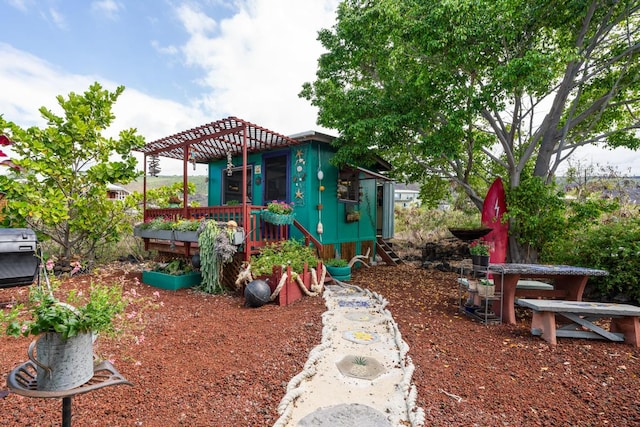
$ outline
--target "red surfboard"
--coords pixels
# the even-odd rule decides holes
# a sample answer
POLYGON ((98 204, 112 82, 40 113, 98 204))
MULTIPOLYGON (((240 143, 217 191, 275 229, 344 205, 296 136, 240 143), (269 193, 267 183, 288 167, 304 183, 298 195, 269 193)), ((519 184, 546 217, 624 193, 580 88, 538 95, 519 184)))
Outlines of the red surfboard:
POLYGON ((481 220, 482 225, 493 229, 483 239, 491 244, 490 257, 490 263, 504 263, 506 260, 508 240, 508 223, 502 223, 503 216, 506 211, 506 198, 504 188, 501 180, 498 176, 491 185, 484 200, 481 220))

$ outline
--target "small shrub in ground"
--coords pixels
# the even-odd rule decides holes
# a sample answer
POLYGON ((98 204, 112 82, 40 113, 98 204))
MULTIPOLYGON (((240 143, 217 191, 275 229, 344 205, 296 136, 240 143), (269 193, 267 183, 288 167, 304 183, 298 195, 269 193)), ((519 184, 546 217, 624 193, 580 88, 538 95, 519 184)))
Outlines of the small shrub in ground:
POLYGON ((610 275, 602 277, 593 277, 589 279, 589 284, 602 296, 609 299, 619 294, 624 294, 636 303, 640 303, 640 264, 638 260, 640 253, 640 218, 634 217, 622 217, 610 216, 601 223, 591 223, 586 226, 576 228, 560 238, 555 240, 545 247, 541 261, 547 263, 574 265, 607 270, 610 275))

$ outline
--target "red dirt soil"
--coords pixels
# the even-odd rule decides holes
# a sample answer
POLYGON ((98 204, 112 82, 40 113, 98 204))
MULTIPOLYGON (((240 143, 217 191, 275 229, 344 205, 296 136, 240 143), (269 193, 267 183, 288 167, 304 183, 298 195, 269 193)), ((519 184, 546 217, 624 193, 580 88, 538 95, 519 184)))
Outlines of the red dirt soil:
MULTIPOLYGON (((351 283, 383 295, 390 301, 389 307, 410 350, 409 355, 416 366, 413 378, 418 390, 418 404, 425 410, 426 426, 640 426, 640 400, 638 392, 640 369, 640 351, 625 344, 561 338, 555 348, 530 333, 530 312, 518 311, 518 325, 484 326, 458 313, 456 275, 406 264, 398 267, 379 266, 355 271, 351 283)), ((271 304, 255 309, 244 307, 241 295, 210 296, 191 290, 166 291, 139 284, 141 265, 116 264, 93 276, 85 275, 65 280, 64 287, 85 287, 99 275, 101 282, 123 277, 127 288, 163 303, 161 307, 147 312, 144 340, 136 345, 132 339, 98 339, 96 353, 109 360, 134 386, 117 385, 74 397, 73 402, 73 426, 271 426, 278 418, 276 407, 284 395, 287 382, 302 369, 310 350, 320 343, 324 302, 321 297, 308 297, 285 308, 271 304)), ((59 426, 62 402, 57 399, 33 399, 10 393, 0 399, 0 426, 59 426)), ((0 341, 1 396, 6 394, 6 374, 25 360, 30 338, 2 337, 0 341)), ((0 302, 16 296, 24 300, 25 288, 0 289, 0 302)))

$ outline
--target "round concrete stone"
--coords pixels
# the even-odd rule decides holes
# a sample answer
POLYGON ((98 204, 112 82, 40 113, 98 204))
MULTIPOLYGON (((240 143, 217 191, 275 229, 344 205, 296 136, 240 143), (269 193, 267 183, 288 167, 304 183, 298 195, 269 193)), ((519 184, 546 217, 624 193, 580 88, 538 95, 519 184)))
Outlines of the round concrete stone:
POLYGON ((356 404, 341 404, 325 408, 321 408, 304 417, 298 422, 297 426, 302 427, 312 426, 329 427, 351 427, 355 426, 362 427, 392 427, 391 423, 387 420, 383 413, 371 407, 365 405, 354 403, 356 404))
POLYGON ((371 332, 364 330, 351 330, 343 332, 343 338, 349 341, 360 344, 370 344, 378 342, 380 340, 379 336, 375 332, 371 332))

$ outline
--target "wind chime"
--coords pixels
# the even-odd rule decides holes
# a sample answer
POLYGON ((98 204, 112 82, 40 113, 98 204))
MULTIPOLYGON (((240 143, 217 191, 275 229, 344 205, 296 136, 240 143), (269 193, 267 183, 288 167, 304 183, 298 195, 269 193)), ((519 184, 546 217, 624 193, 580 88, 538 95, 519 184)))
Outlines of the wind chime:
POLYGON ((228 177, 232 176, 233 172, 232 169, 234 166, 232 160, 232 155, 231 151, 227 151, 226 156, 227 154, 227 175, 228 177))
POLYGON ((150 176, 155 177, 160 173, 159 161, 159 157, 156 155, 151 155, 148 160, 149 168, 148 172, 150 176))
POLYGON ((195 148, 191 146, 189 148, 189 161, 192 163, 194 172, 196 169, 196 163, 195 148))

